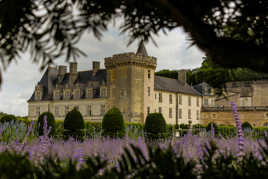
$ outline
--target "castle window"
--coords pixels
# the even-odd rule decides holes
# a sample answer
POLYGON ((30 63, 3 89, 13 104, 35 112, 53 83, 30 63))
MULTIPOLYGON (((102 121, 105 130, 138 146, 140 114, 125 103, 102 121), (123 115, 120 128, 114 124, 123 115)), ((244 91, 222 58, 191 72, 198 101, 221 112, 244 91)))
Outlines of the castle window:
POLYGON ((197 102, 196 100, 197 104, 195 105, 199 106, 199 97, 196 98, 197 102))
POLYGON ((152 71, 148 70, 148 79, 152 78, 151 77, 151 72, 152 71))
POLYGON ((106 97, 107 96, 106 92, 106 88, 102 88, 101 91, 101 95, 102 97, 106 97))
POLYGON ((87 90, 87 98, 92 98, 93 96, 92 90, 93 89, 89 88, 87 90))
POLYGON ((204 105, 208 106, 208 99, 204 99, 204 105))
POLYGON ((179 104, 182 104, 182 95, 179 95, 179 104))
POLYGON ((162 93, 159 93, 159 102, 162 102, 162 93))
POLYGON ((157 94, 155 92, 155 99, 157 99, 157 94))
POLYGON ((162 113, 162 109, 163 108, 159 107, 159 113, 162 113))
POLYGON ((147 115, 149 115, 150 111, 150 107, 147 107, 147 115))
POLYGON ((182 110, 183 109, 179 108, 179 119, 183 118, 182 117, 182 110))
POLYGON ((53 93, 53 99, 57 100, 60 99, 60 91, 59 90, 55 90, 53 93))
POLYGON ((90 105, 88 105, 88 115, 91 116, 92 116, 92 106, 90 105))
POLYGON ((169 118, 172 118, 172 108, 169 108, 169 118))
POLYGON ((75 99, 79 99, 80 97, 80 89, 76 89, 74 92, 74 97, 75 99))
POLYGON ((191 106, 191 96, 188 96, 188 105, 191 106))
POLYGON ((65 113, 66 115, 69 111, 69 105, 66 105, 65 108, 65 113))
POLYGON ((36 109, 36 115, 39 116, 40 116, 40 106, 37 106, 36 109))
POLYGON ((101 115, 104 115, 105 113, 105 105, 101 105, 101 115))
POLYGON ((98 89, 93 89, 93 98, 99 97, 97 96, 99 95, 98 92, 99 92, 98 89))
POLYGON ((189 119, 193 118, 191 116, 191 109, 188 109, 188 119, 189 119))
POLYGON ((57 106, 55 106, 55 116, 59 116, 59 107, 57 106))
POLYGON ((70 92, 71 91, 67 90, 65 92, 65 98, 69 99, 70 97, 70 92))
POLYGON ((200 118, 200 114, 198 109, 196 112, 196 117, 197 115, 196 119, 199 120, 200 118))
POLYGON ((169 97, 169 103, 172 104, 172 94, 170 94, 169 97))
POLYGON ((148 96, 150 96, 150 87, 147 88, 148 96))

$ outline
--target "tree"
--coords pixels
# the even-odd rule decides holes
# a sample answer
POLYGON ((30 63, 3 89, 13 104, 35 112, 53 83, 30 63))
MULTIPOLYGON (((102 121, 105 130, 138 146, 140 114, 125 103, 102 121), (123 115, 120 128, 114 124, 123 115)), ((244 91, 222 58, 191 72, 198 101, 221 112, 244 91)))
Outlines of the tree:
POLYGON ((109 23, 117 17, 121 17, 125 20, 121 28, 121 32, 129 32, 130 36, 130 43, 137 39, 142 39, 147 41, 160 31, 164 31, 171 30, 178 27, 182 27, 189 36, 193 44, 195 44, 211 58, 215 64, 219 65, 226 68, 245 67, 258 71, 267 72, 268 66, 268 57, 267 53, 268 47, 268 1, 266 0, 212 0, 149 0, 145 1, 141 0, 74 0, 70 1, 66 0, 1 0, 0 5, 0 58, 4 68, 12 61, 19 58, 20 54, 30 50, 32 61, 42 61, 43 68, 54 60, 65 54, 68 62, 71 58, 75 59, 80 55, 85 55, 75 46, 85 32, 92 31, 97 38, 101 38, 101 33, 106 30, 109 23))

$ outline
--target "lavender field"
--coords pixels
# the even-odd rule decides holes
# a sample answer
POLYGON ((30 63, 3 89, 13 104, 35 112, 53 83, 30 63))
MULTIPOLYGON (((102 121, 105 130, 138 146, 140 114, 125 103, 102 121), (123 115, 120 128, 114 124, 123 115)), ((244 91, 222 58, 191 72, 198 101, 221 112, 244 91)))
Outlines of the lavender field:
MULTIPOLYGON (((48 136, 50 132, 45 119, 43 135, 39 137, 34 129, 34 121, 29 127, 22 123, 2 123, 0 126, 0 169, 4 171, 7 168, 15 168, 19 174, 25 173, 24 169, 18 168, 17 162, 12 163, 12 160, 16 161, 26 160, 20 163, 23 165, 28 162, 26 169, 29 164, 31 168, 25 178, 66 178, 64 176, 71 178, 81 178, 81 175, 99 178, 155 178, 155 176, 164 176, 161 178, 209 178, 208 176, 215 178, 244 178, 251 177, 257 173, 258 175, 267 176, 268 160, 268 141, 267 137, 257 139, 250 136, 244 136, 236 109, 234 104, 232 104, 237 130, 237 135, 234 137, 223 137, 219 135, 216 136, 212 125, 209 132, 197 135, 188 130, 187 134, 179 137, 173 136, 156 140, 149 140, 143 136, 136 138, 126 136, 122 138, 111 138, 98 136, 89 138, 82 140, 56 138, 48 136)), ((5 172, 0 175, 9 178, 10 173, 5 172)))

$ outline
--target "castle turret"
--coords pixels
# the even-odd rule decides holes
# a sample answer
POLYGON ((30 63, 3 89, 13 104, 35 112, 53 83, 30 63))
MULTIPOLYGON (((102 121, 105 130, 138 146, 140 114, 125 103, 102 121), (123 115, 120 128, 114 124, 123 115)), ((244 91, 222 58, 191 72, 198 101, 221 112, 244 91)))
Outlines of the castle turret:
POLYGON ((118 107, 123 114, 124 118, 128 121, 139 122, 143 122, 146 114, 144 114, 144 99, 145 101, 144 92, 150 88, 153 92, 154 82, 154 71, 156 67, 156 58, 148 56, 147 52, 143 43, 141 42, 138 49, 136 54, 132 53, 116 54, 111 57, 105 58, 105 66, 107 70, 107 75, 108 97, 109 97, 108 104, 111 107, 118 107))

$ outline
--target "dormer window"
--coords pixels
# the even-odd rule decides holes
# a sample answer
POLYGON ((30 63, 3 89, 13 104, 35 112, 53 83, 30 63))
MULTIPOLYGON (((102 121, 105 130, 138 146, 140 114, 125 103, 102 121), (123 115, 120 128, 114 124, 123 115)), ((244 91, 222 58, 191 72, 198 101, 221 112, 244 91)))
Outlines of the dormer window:
POLYGON ((64 99, 70 99, 71 95, 71 94, 70 90, 65 90, 64 93, 64 99))
POLYGON ((35 95, 35 100, 41 100, 41 91, 40 90, 36 90, 35 95))
POLYGON ((80 89, 75 89, 73 93, 75 94, 73 94, 74 98, 75 99, 79 99, 80 97, 80 89))
POLYGON ((43 88, 41 84, 38 84, 36 87, 34 96, 35 100, 41 100, 42 98, 43 88))
POLYGON ((101 90, 101 97, 106 97, 107 95, 107 91, 105 87, 102 87, 101 90))
POLYGON ((93 96, 93 89, 91 88, 87 88, 86 91, 86 98, 92 98, 93 96))
POLYGON ((60 98, 60 90, 54 90, 53 95, 53 99, 55 100, 59 100, 60 98))

